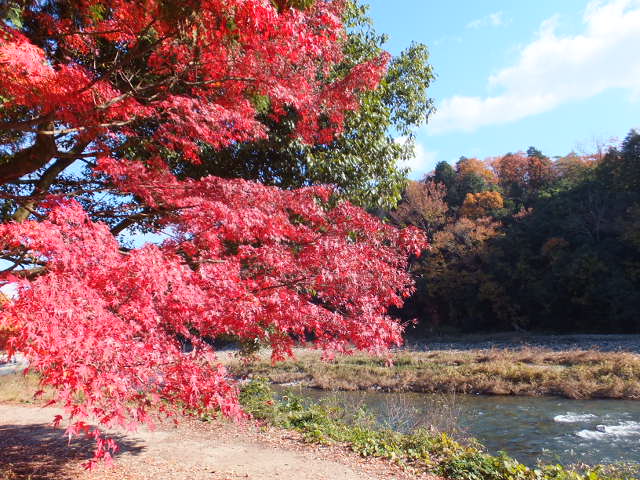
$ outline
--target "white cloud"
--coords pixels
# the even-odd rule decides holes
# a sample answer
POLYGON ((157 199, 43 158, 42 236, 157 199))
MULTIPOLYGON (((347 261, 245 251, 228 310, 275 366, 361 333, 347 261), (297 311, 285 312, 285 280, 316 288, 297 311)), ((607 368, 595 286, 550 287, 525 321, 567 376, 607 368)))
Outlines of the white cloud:
POLYGON ((583 16, 585 28, 583 33, 573 36, 564 36, 557 34, 557 16, 543 22, 534 41, 522 48, 518 61, 513 65, 503 69, 488 79, 489 87, 502 89, 502 93, 495 96, 484 97, 454 96, 446 99, 441 103, 428 128, 429 133, 437 134, 453 131, 472 131, 483 126, 508 123, 533 115, 549 111, 564 103, 594 96, 608 89, 619 88, 628 90, 631 98, 640 98, 640 0, 613 0, 608 2, 594 1, 588 4, 583 16))
MULTIPOLYGON (((416 179, 422 178, 425 174, 434 169, 437 162, 437 152, 428 151, 420 142, 415 142, 414 149, 414 157, 407 161, 401 163, 401 167, 406 167, 410 169, 409 177, 416 179)), ((395 142, 403 144, 407 141, 406 137, 398 137, 395 142)))
POLYGON ((496 27, 505 25, 507 23, 504 18, 504 15, 502 11, 498 11, 490 14, 478 19, 473 20, 466 25, 466 28, 471 28, 475 29, 485 27, 496 27))

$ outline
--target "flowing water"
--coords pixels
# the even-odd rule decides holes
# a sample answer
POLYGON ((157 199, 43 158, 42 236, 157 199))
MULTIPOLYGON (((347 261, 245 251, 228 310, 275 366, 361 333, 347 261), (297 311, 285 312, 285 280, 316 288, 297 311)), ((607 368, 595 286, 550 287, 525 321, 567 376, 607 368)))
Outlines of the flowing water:
POLYGON ((332 399, 348 409, 364 405, 384 425, 400 430, 422 423, 430 423, 434 420, 442 422, 446 432, 453 416, 457 417, 457 426, 468 435, 477 439, 492 453, 504 452, 526 464, 533 465, 539 460, 549 463, 589 463, 640 462, 640 402, 616 400, 574 400, 554 398, 508 397, 465 395, 449 397, 410 393, 346 392, 324 392, 316 390, 295 388, 294 392, 315 400, 332 399))

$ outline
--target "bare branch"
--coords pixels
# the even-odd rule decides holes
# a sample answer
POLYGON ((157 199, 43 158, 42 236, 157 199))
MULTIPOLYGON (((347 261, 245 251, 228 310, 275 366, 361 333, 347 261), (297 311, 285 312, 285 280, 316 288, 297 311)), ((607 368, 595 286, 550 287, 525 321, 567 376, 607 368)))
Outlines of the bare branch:
POLYGON ((77 127, 62 129, 39 130, 36 132, 40 135, 46 135, 50 136, 59 135, 65 135, 71 133, 75 133, 84 131, 89 130, 95 128, 105 128, 125 126, 130 124, 134 122, 138 118, 134 117, 126 121, 119 121, 94 125, 77 127))

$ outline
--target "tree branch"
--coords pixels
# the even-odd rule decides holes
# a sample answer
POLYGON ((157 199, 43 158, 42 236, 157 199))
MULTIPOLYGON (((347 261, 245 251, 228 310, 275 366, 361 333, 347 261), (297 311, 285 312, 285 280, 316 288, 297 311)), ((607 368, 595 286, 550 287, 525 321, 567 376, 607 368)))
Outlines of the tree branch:
MULTIPOLYGON (((39 132, 33 145, 16 153, 6 163, 0 164, 0 185, 3 185, 35 171, 47 164, 54 156, 57 151, 57 148, 53 137, 39 132)), ((53 129, 53 121, 49 121, 44 125, 42 129, 53 129)))
POLYGON ((113 227, 112 227, 110 231, 112 235, 116 236, 139 221, 152 215, 151 209, 147 208, 140 213, 129 216, 113 227))
MULTIPOLYGON (((60 158, 49 167, 43 174, 35 185, 30 196, 32 200, 24 204, 14 213, 13 218, 16 221, 23 221, 33 212, 36 204, 35 197, 43 194, 47 192, 59 174, 76 161, 74 156, 70 158, 60 158)), ((74 153, 81 153, 87 146, 89 142, 84 142, 76 146, 74 153)))
POLYGON ((65 135, 71 133, 75 133, 85 131, 94 128, 106 128, 124 126, 128 125, 134 122, 138 118, 134 117, 130 119, 125 121, 118 121, 87 126, 75 127, 63 129, 56 129, 51 127, 47 130, 39 130, 36 132, 40 135, 52 136, 57 135, 65 135))

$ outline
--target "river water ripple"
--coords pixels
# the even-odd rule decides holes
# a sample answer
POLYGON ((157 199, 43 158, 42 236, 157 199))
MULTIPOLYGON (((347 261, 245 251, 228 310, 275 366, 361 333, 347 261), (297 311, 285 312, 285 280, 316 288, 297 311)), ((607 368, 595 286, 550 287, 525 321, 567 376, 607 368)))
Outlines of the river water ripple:
MULTIPOLYGON (((459 427, 470 436, 478 439, 493 454, 503 451, 522 462, 533 466, 538 460, 548 463, 561 463, 566 464, 582 462, 590 464, 622 462, 640 462, 640 402, 620 400, 571 400, 559 398, 508 397, 468 395, 446 398, 457 414, 459 427)), ((348 409, 365 405, 381 422, 401 430, 403 425, 420 423, 421 417, 430 418, 430 410, 442 403, 442 397, 412 393, 342 392, 325 392, 302 388, 293 391, 315 400, 330 398, 348 409), (402 425, 392 425, 398 419, 402 419, 402 425)))

